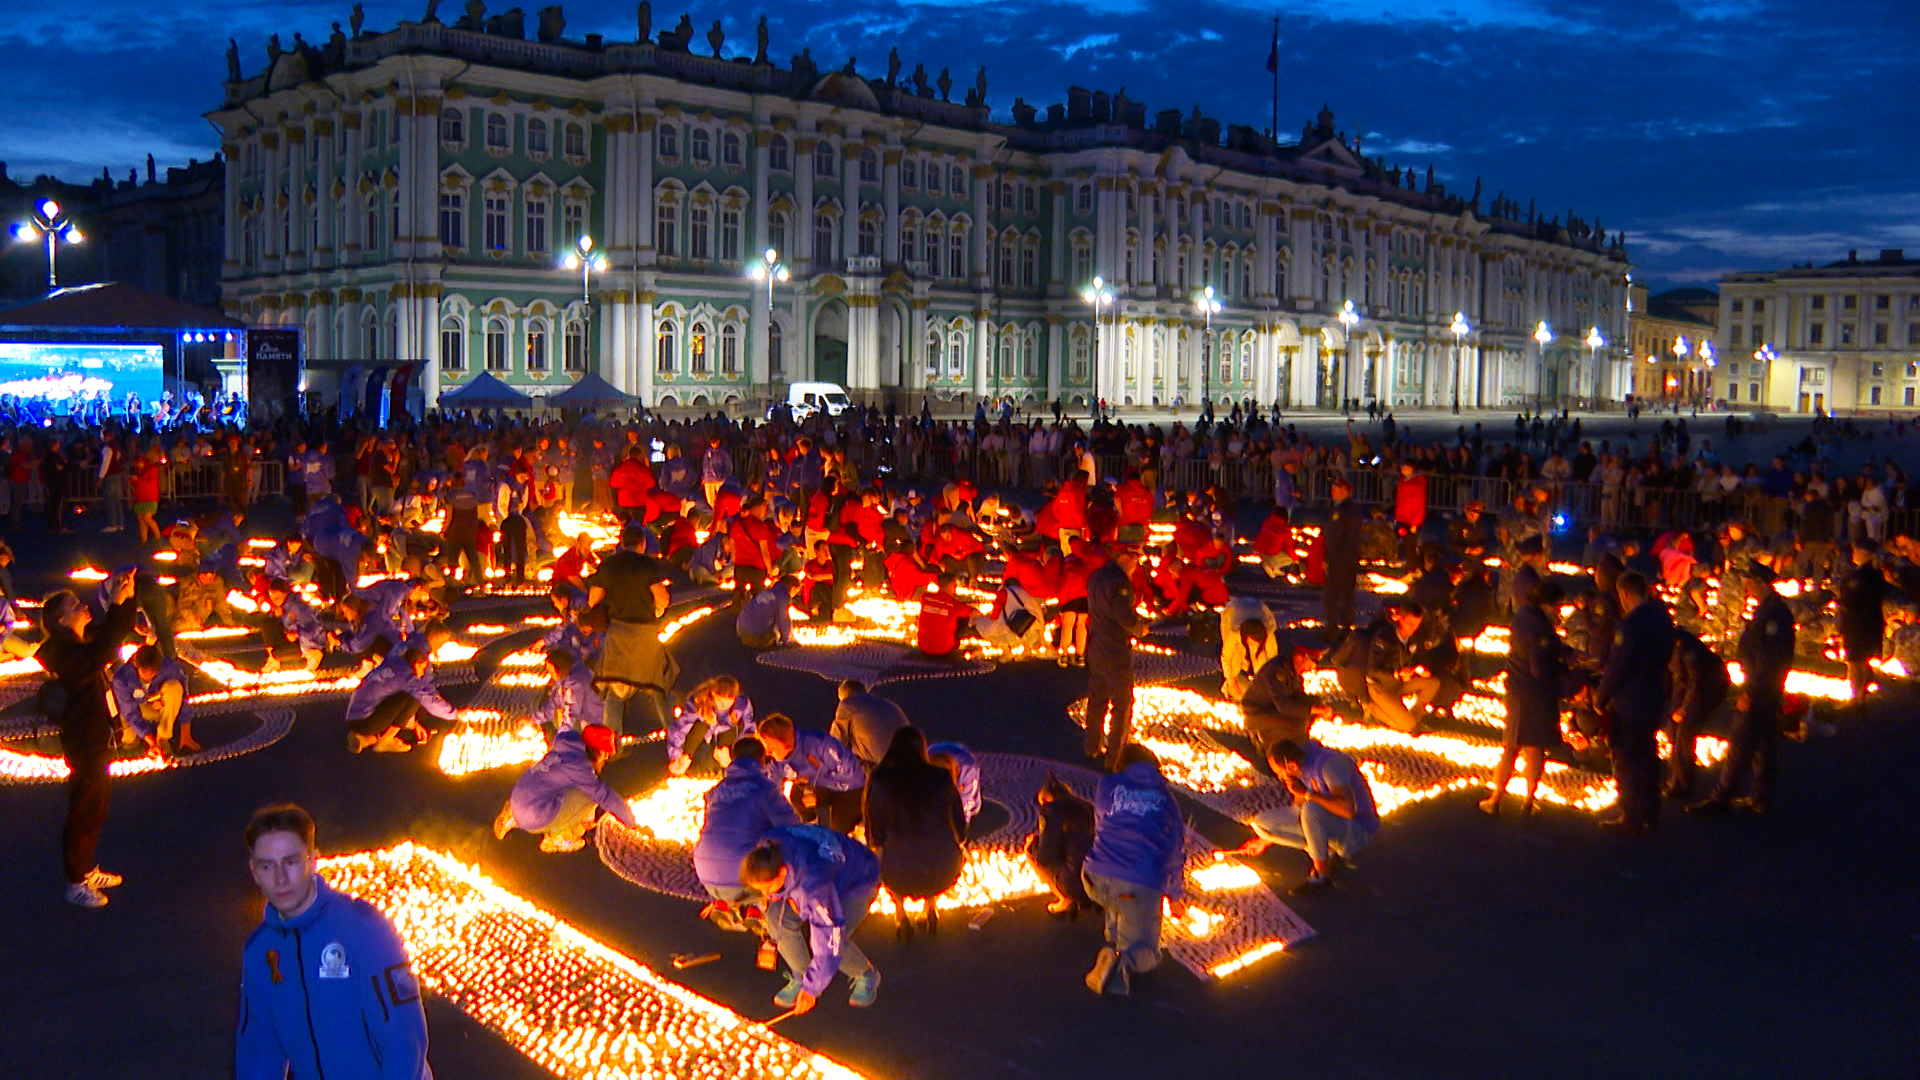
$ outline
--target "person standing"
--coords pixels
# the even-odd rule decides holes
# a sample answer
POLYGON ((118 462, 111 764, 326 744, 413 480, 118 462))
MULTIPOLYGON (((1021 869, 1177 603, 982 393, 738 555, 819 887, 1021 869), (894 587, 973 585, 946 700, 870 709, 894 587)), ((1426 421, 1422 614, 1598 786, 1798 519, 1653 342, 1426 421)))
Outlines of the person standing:
POLYGON ((774 1004, 798 1015, 811 1011, 836 974, 844 972, 853 982, 848 1004, 856 1008, 870 1007, 876 1000, 881 975, 851 938, 877 898, 880 882, 879 862, 872 852, 856 840, 823 828, 802 825, 777 827, 742 860, 739 873, 744 885, 767 897, 766 914, 769 931, 788 969, 786 986, 773 997, 774 1004))
POLYGON ((1138 744, 1126 743, 1115 754, 1116 771, 1101 779, 1094 802, 1094 839, 1081 872, 1086 892, 1106 912, 1106 944, 1084 981, 1096 994, 1129 994, 1132 974, 1152 970, 1160 960, 1163 897, 1176 919, 1184 917, 1185 824, 1156 756, 1138 744))
POLYGON ((64 899, 77 906, 97 909, 109 903, 103 890, 122 884, 122 877, 100 870, 94 857, 108 811, 110 792, 109 766, 114 723, 109 696, 108 669, 133 631, 136 615, 133 574, 123 570, 107 583, 108 609, 97 623, 92 608, 69 591, 58 591, 43 600, 42 621, 47 637, 35 657, 50 676, 53 696, 61 703, 47 712, 57 717, 60 745, 69 772, 67 813, 62 833, 63 861, 68 883, 64 899))
POLYGON ((1676 629, 1668 668, 1671 687, 1670 757, 1662 792, 1670 798, 1684 799, 1692 797, 1698 768, 1695 743, 1706 722, 1720 709, 1731 687, 1725 663, 1697 635, 1682 629, 1676 629))
POLYGON ((1112 558, 1087 577, 1088 620, 1086 654, 1088 677, 1086 728, 1086 755, 1090 760, 1105 761, 1109 771, 1119 772, 1121 755, 1130 737, 1133 694, 1132 638, 1145 633, 1146 624, 1136 611, 1131 578, 1140 561, 1139 549, 1121 545, 1112 558))
POLYGON ((1353 626, 1364 514, 1351 501, 1352 488, 1346 477, 1333 478, 1330 490, 1332 505, 1320 538, 1324 564, 1323 615, 1327 633, 1336 638, 1353 626))
POLYGON ((1777 770, 1779 729, 1786 679, 1792 665, 1796 628, 1792 612, 1775 587, 1773 571, 1758 562, 1747 571, 1748 594, 1757 604, 1737 643, 1735 655, 1745 675, 1727 752, 1716 787, 1705 799, 1688 807, 1689 812, 1719 816, 1733 807, 1762 815, 1769 811, 1777 770), (1744 794, 1734 794, 1744 785, 1744 794))
POLYGON ((1610 718, 1609 745, 1618 793, 1619 813, 1599 822, 1602 827, 1639 835, 1650 831, 1656 824, 1660 798, 1660 766, 1655 735, 1668 713, 1667 663, 1671 650, 1673 623, 1663 604, 1652 595, 1645 577, 1634 570, 1622 574, 1615 585, 1623 612, 1616 639, 1594 694, 1595 705, 1610 718))
POLYGON ((910 939, 914 930, 906 901, 919 900, 924 904, 926 933, 937 933, 937 899, 957 883, 964 865, 963 844, 968 821, 952 771, 929 761, 925 736, 911 725, 896 731, 884 756, 872 772, 865 789, 862 814, 867 841, 880 859, 882 884, 899 900, 898 933, 902 940, 910 939))
POLYGON ((1837 629, 1841 638, 1851 694, 1850 704, 1857 709, 1864 705, 1872 673, 1869 660, 1882 654, 1886 632, 1885 602, 1897 590, 1884 571, 1874 562, 1876 546, 1870 539, 1854 543, 1851 552, 1851 563, 1839 584, 1837 629))
POLYGON ((1490 794, 1479 806, 1488 815, 1497 814, 1517 759, 1521 762, 1526 786, 1522 817, 1531 816, 1535 809, 1535 795, 1544 771, 1546 751, 1561 744, 1559 724, 1560 706, 1569 675, 1569 651, 1554 625, 1565 592, 1556 581, 1536 582, 1526 604, 1516 610, 1512 622, 1506 684, 1507 711, 1502 755, 1495 769, 1490 794))
POLYGON ((666 567, 642 551, 648 534, 645 524, 635 519, 622 527, 619 550, 608 556, 588 581, 588 608, 605 604, 609 620, 596 677, 608 699, 604 722, 617 733, 664 730, 672 713, 667 700, 680 667, 660 635, 659 621, 671 602, 666 567), (636 710, 638 725, 627 721, 626 712, 636 710))
POLYGON ((236 1080, 269 1080, 378 1077, 394 1080, 432 1080, 427 1060, 428 1038, 420 988, 404 944, 390 921, 369 902, 334 891, 317 873, 316 824, 304 808, 284 803, 255 812, 244 833, 251 875, 267 901, 263 921, 244 945, 235 1057, 236 1080))

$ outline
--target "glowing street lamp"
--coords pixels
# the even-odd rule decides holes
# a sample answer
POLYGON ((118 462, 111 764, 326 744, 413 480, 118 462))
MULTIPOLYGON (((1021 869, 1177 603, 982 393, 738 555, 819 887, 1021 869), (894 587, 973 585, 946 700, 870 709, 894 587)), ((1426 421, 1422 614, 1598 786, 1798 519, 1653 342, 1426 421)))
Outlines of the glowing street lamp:
POLYGON ((1546 348, 1555 338, 1546 321, 1542 320, 1537 325, 1533 338, 1539 345, 1540 368, 1536 383, 1536 415, 1541 411, 1546 365, 1546 348))
POLYGON ((1462 312, 1457 311, 1453 317, 1449 329, 1457 341, 1454 357, 1454 370, 1452 382, 1452 412, 1457 416, 1460 412, 1460 381, 1463 373, 1464 359, 1462 353, 1464 336, 1469 333, 1471 329, 1462 312))
POLYGON ((1361 319, 1351 299, 1346 299, 1336 317, 1346 330, 1346 339, 1347 361, 1343 363, 1340 385, 1341 402, 1343 413, 1347 411, 1347 397, 1346 393, 1352 349, 1352 330, 1361 319))
POLYGON ((1211 397, 1210 381, 1213 359, 1212 353, 1213 341, 1211 334, 1211 317, 1222 311, 1223 305, 1215 297, 1215 288, 1209 284, 1196 296, 1195 303, 1197 309, 1204 315, 1206 333, 1203 354, 1203 395, 1201 405, 1203 412, 1210 405, 1211 397))
MULTIPOLYGON (((1692 343, 1683 335, 1676 339, 1670 350, 1674 355, 1676 365, 1684 365, 1688 356, 1692 353, 1692 343)), ((1667 384, 1669 390, 1677 387, 1676 377, 1668 377, 1667 384)))
POLYGON ((778 252, 770 246, 762 253, 762 258, 749 266, 747 274, 752 281, 766 283, 767 301, 766 307, 769 362, 769 379, 772 374, 772 361, 777 358, 773 356, 772 344, 774 329, 773 311, 775 285, 789 280, 791 275, 788 267, 779 261, 778 252))
POLYGON ((1093 336, 1090 365, 1090 395, 1096 419, 1101 415, 1100 403, 1101 397, 1098 375, 1099 333, 1103 309, 1114 302, 1115 295, 1101 276, 1095 276, 1088 287, 1082 289, 1081 298, 1094 308, 1093 336))
POLYGON ((582 277, 582 293, 583 305, 590 307, 590 274, 607 270, 609 265, 604 255, 593 254, 594 242, 590 236, 584 234, 576 240, 573 250, 567 253, 562 260, 562 267, 569 271, 579 270, 582 277))
POLYGON ((1589 332, 1584 341, 1590 351, 1589 362, 1590 368, 1593 372, 1594 395, 1596 399, 1600 396, 1599 387, 1599 375, 1597 365, 1597 349, 1604 347, 1607 342, 1595 326, 1590 328, 1589 332))
POLYGON ((36 206, 28 221, 13 226, 13 237, 20 242, 36 242, 44 240, 47 249, 49 290, 58 289, 56 269, 58 243, 73 245, 83 243, 85 238, 81 232, 63 212, 58 203, 51 199, 44 199, 36 206))

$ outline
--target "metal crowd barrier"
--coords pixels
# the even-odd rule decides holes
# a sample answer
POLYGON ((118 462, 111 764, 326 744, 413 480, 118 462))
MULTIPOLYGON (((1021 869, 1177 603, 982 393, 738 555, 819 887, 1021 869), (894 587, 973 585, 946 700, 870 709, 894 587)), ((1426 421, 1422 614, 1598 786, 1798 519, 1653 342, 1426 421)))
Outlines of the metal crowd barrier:
MULTIPOLYGON (((224 472, 216 462, 180 467, 164 467, 160 474, 160 494, 162 502, 225 498, 224 472)), ((252 467, 252 501, 279 497, 284 492, 285 464, 277 461, 255 461, 252 467)), ((69 469, 65 499, 69 503, 98 503, 102 498, 100 478, 90 469, 69 469)), ((25 505, 43 509, 46 502, 46 488, 37 470, 29 479, 25 505)), ((130 486, 126 497, 131 500, 130 486)))

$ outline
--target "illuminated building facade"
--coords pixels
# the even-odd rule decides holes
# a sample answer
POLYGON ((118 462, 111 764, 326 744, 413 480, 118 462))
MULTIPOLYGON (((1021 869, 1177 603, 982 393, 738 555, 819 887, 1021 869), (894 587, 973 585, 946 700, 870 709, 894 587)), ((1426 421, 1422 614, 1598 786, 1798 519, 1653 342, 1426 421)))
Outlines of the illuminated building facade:
POLYGON ((759 398, 790 379, 837 380, 860 396, 1105 400, 1146 406, 1231 398, 1309 407, 1351 399, 1434 405, 1621 398, 1625 394, 1625 254, 1616 239, 1580 220, 1548 221, 1502 197, 1487 206, 1363 154, 1323 110, 1294 143, 1241 127, 1077 88, 1045 111, 1017 101, 998 118, 987 103, 984 71, 970 91, 893 71, 884 79, 818 69, 804 52, 784 65, 727 49, 716 25, 703 56, 677 31, 639 42, 569 41, 552 22, 527 41, 514 13, 474 26, 410 23, 275 55, 267 71, 244 78, 234 57, 224 106, 210 114, 234 168, 226 199, 225 303, 252 323, 304 326, 309 359, 420 365, 427 401, 485 370, 538 395, 590 368, 651 404, 703 406, 759 398), (586 234, 606 268, 568 273, 556 263, 586 234), (749 275, 770 247, 790 275, 769 287, 749 275), (1223 306, 1208 322, 1194 300, 1208 285, 1223 306), (1097 276, 1113 296, 1097 309, 1082 297, 1097 276), (1544 348, 1532 336, 1543 321, 1557 334, 1544 348))
POLYGON ((1636 282, 1630 286, 1631 310, 1628 320, 1633 362, 1633 392, 1638 400, 1649 403, 1705 404, 1724 396, 1733 405, 1745 404, 1746 398, 1735 399, 1719 391, 1721 366, 1729 357, 1719 356, 1716 324, 1717 298, 1710 290, 1694 288, 1676 289, 1648 297, 1645 285, 1636 282))
POLYGON ((1766 408, 1784 413, 1914 411, 1920 379, 1920 261, 1895 248, 1863 261, 1855 251, 1845 260, 1818 267, 1809 264, 1781 270, 1730 274, 1721 280, 1720 317, 1726 329, 1725 359, 1740 370, 1741 402, 1758 401, 1766 408))

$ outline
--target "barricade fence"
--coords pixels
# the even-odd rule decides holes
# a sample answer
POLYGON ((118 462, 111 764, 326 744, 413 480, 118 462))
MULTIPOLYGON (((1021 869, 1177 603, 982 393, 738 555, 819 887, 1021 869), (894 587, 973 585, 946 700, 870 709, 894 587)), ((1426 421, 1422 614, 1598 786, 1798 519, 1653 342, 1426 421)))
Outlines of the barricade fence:
MULTIPOLYGON (((225 478, 222 466, 210 462, 193 465, 164 467, 160 473, 160 498, 162 502, 221 499, 225 497, 225 478)), ((279 461, 257 461, 252 465, 251 501, 278 497, 284 492, 285 466, 279 461)), ((68 503, 99 503, 102 498, 102 479, 93 470, 71 469, 66 473, 64 501, 68 503)), ((47 493, 43 478, 36 471, 26 485, 25 506, 45 508, 47 493)), ((130 487, 123 478, 119 483, 121 498, 131 501, 130 487)))

